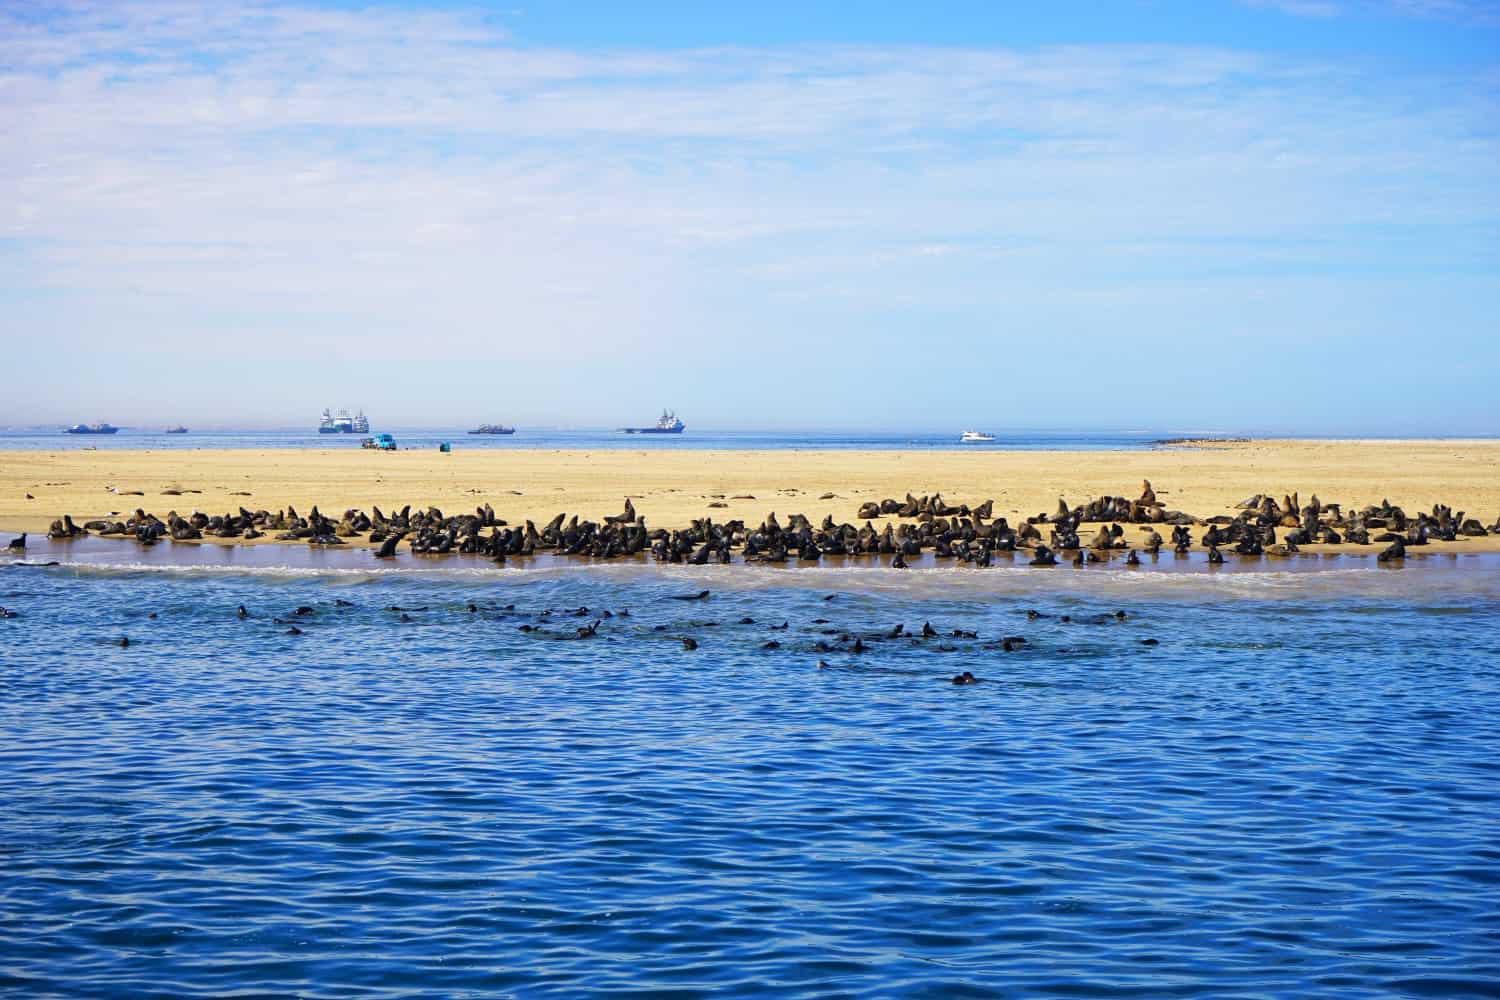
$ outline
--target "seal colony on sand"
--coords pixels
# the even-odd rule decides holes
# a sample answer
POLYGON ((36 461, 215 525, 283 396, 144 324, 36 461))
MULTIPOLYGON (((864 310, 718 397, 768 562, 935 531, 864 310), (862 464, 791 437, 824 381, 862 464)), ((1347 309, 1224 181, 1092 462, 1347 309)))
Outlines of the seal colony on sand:
MULTIPOLYGON (((138 505, 163 517, 170 506, 186 517, 195 509, 214 516, 246 508, 318 508, 336 520, 348 508, 370 512, 372 503, 465 513, 488 500, 510 524, 545 524, 562 508, 588 518, 617 513, 625 495, 651 527, 686 529, 699 517, 757 525, 770 513, 805 512, 817 525, 824 515, 859 526, 861 505, 937 493, 970 503, 993 497, 993 513, 1016 525, 1066 496, 1070 507, 1089 498, 1123 494, 1134 500, 1141 479, 1150 479, 1165 507, 1203 516, 1236 513, 1235 504, 1255 493, 1316 493, 1354 511, 1386 499, 1408 511, 1429 510, 1434 499, 1461 511, 1483 512, 1486 527, 1500 506, 1500 443, 1496 441, 1259 441, 1208 448, 1071 451, 985 449, 914 451, 612 449, 404 451, 373 457, 357 448, 0 451, 0 531, 42 536, 59 512, 70 512, 76 522, 126 520, 138 505)), ((1500 536, 1436 545, 1435 550, 1500 552, 1500 536)), ((1169 537, 1171 524, 1155 529, 1169 537)))
POLYGON ((1255 494, 1236 505, 1237 514, 1204 517, 1166 507, 1146 480, 1137 499, 1109 495, 1071 506, 1061 497, 1055 511, 1027 517, 1015 524, 994 515, 994 501, 952 504, 937 493, 863 503, 854 522, 838 523, 827 513, 818 524, 802 513, 790 514, 784 524, 773 511, 754 527, 741 520, 694 519, 687 529, 649 528, 627 496, 621 513, 590 521, 561 511, 540 528, 531 520, 512 526, 488 502, 463 515, 405 505, 389 514, 376 505, 368 513, 351 507, 333 519, 314 506, 304 515, 293 507, 182 515, 171 509, 161 518, 140 508, 123 520, 97 519, 78 525, 67 513, 50 524, 48 539, 65 540, 93 534, 134 539, 138 544, 248 539, 269 535, 279 541, 331 547, 362 541, 372 546, 375 559, 395 558, 402 546, 412 555, 471 555, 500 562, 541 552, 606 560, 651 555, 657 562, 694 565, 742 563, 815 563, 826 556, 873 557, 899 570, 922 555, 984 568, 999 554, 1023 553, 1032 567, 1056 567, 1061 552, 1078 568, 1119 560, 1128 567, 1142 567, 1141 551, 1156 558, 1167 541, 1160 529, 1170 528, 1172 553, 1182 557, 1196 547, 1207 552, 1210 563, 1222 564, 1225 551, 1244 557, 1288 557, 1308 545, 1357 548, 1383 544, 1380 562, 1401 561, 1409 548, 1500 533, 1500 518, 1491 528, 1441 502, 1413 515, 1387 501, 1354 509, 1313 496, 1255 494))

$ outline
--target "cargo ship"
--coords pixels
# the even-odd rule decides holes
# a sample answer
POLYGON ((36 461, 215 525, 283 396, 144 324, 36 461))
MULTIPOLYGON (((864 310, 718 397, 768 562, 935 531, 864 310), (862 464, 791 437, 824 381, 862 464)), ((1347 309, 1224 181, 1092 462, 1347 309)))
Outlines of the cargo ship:
POLYGON ((466 432, 471 435, 510 435, 515 433, 515 428, 503 425, 491 424, 483 424, 476 429, 466 432))
POLYGON ((671 410, 663 410, 662 414, 655 425, 651 427, 625 427, 620 429, 625 433, 630 434, 681 434, 685 428, 685 424, 671 410))
POLYGON ((333 434, 348 433, 369 434, 369 423, 362 411, 352 417, 347 409, 341 409, 335 417, 326 407, 322 414, 318 430, 319 434, 333 434))
POLYGON ((91 425, 77 424, 67 429, 65 433, 74 434, 92 435, 99 434, 114 434, 118 432, 119 428, 104 422, 100 422, 91 425))

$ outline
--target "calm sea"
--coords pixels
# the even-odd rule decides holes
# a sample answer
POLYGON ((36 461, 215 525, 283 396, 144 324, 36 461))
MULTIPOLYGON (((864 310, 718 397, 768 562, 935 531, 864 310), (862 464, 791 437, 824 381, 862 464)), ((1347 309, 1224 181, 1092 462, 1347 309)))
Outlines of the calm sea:
MULTIPOLYGON (((427 428, 372 426, 372 433, 391 432, 403 448, 435 449, 443 441, 465 449, 751 449, 820 449, 875 450, 1011 448, 1016 449, 1130 449, 1151 447, 1160 439, 1187 436, 1179 433, 1153 432, 1039 431, 1001 435, 991 444, 959 444, 959 432, 937 434, 853 433, 830 431, 721 431, 690 429, 679 435, 628 435, 613 429, 518 428, 514 436, 469 435, 464 428, 427 428)), ((0 428, 0 449, 57 450, 87 448, 159 449, 176 448, 358 448, 363 435, 320 435, 314 429, 192 431, 183 435, 166 435, 158 428, 123 428, 115 435, 68 435, 58 428, 0 428)))
POLYGON ((1292 560, 1295 570, 1187 571, 788 569, 554 565, 529 570, 448 563, 376 572, 333 553, 329 565, 188 565, 99 539, 31 554, 66 566, 0 565, 0 687, 0 993, 10 997, 803 996, 1416 997, 1500 995, 1500 557, 1424 558, 1392 570, 1367 559, 1292 560), (968 669, 982 682, 956 687, 949 678, 968 669))

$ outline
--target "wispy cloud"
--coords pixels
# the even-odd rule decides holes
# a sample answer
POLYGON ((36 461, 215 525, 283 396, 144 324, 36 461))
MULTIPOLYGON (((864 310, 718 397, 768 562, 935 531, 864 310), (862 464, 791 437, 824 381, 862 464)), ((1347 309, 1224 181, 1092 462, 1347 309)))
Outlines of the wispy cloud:
POLYGON ((1242 0, 1247 6, 1280 11, 1287 14, 1303 17, 1326 18, 1335 17, 1345 12, 1345 7, 1335 0, 1242 0))
POLYGON ((1347 15, 1376 14, 1438 19, 1483 25, 1500 25, 1500 6, 1491 0, 1240 0, 1247 6, 1281 11, 1289 15, 1324 19, 1347 15))
MULTIPOLYGON (((1043 309, 1087 281, 1096 295, 1121 282, 1329 265, 1391 227, 1472 230, 1500 224, 1493 81, 1379 80, 1343 68, 1213 48, 1096 46, 1025 51, 887 46, 596 52, 522 46, 480 14, 375 8, 354 14, 286 4, 73 3, 41 13, 0 12, 0 238, 21 249, 0 291, 26 303, 54 294, 110 324, 74 323, 85 343, 150 329, 153 342, 174 349, 200 344, 205 330, 274 352, 357 347, 365 357, 421 351, 552 364, 577 354, 664 358, 700 348, 705 328, 758 329, 768 345, 794 349, 813 320, 831 337, 852 336, 875 316, 912 308, 1043 309)), ((39 308, 11 310, 8 324, 41 323, 39 308)))
POLYGON ((1442 18, 1456 21, 1492 25, 1500 24, 1500 6, 1492 0, 1385 0, 1396 12, 1413 16, 1442 18))

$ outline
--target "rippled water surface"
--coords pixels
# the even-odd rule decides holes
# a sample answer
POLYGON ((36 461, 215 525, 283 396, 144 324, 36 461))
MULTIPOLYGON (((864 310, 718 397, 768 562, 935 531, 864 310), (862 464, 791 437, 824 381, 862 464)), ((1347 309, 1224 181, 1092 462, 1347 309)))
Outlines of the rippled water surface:
POLYGON ((1385 573, 1367 562, 1297 573, 1169 574, 757 572, 621 567, 488 574, 0 566, 0 648, 0 991, 9 996, 411 996, 764 993, 787 995, 1338 996, 1500 996, 1500 575, 1491 559, 1436 560, 1385 573))
MULTIPOLYGON (((778 430, 721 430, 693 424, 679 435, 630 435, 613 428, 518 427, 513 435, 470 435, 467 428, 395 426, 372 421, 371 433, 391 432, 402 449, 432 450, 445 441, 462 450, 509 450, 520 449, 689 451, 711 449, 742 450, 952 450, 968 452, 989 449, 1018 450, 1135 450, 1175 446, 1171 443, 1186 437, 1231 437, 1223 430, 1146 429, 1130 431, 1064 430, 1026 430, 997 427, 995 442, 960 443, 961 429, 906 431, 778 430)), ((159 450, 292 448, 297 449, 359 449, 363 434, 317 434, 314 422, 298 428, 272 429, 194 429, 183 435, 168 435, 160 427, 123 427, 115 435, 70 435, 61 427, 0 427, 0 450, 47 451, 133 449, 159 450)))
MULTIPOLYGON (((401 448, 434 449, 444 441, 464 450, 555 449, 617 449, 685 451, 709 449, 824 450, 981 450, 985 448, 1094 450, 1151 448, 1161 440, 1181 437, 1186 432, 1009 431, 992 443, 960 444, 960 429, 941 432, 731 431, 693 427, 677 435, 628 435, 615 428, 519 427, 513 435, 470 435, 465 428, 402 427, 372 423, 372 433, 392 432, 401 448)), ((112 435, 69 435, 60 427, 0 428, 0 450, 154 449, 162 450, 245 448, 358 449, 364 435, 346 434, 321 435, 311 423, 303 428, 275 430, 195 430, 183 435, 166 435, 160 428, 127 427, 112 435)))

